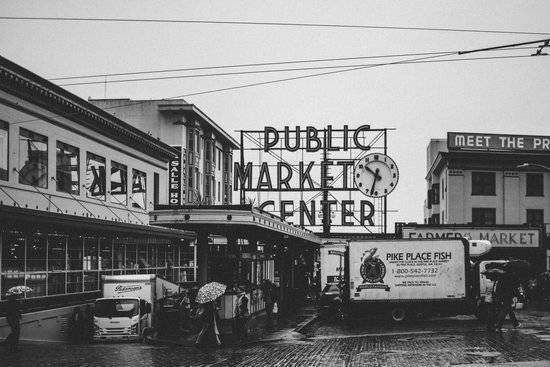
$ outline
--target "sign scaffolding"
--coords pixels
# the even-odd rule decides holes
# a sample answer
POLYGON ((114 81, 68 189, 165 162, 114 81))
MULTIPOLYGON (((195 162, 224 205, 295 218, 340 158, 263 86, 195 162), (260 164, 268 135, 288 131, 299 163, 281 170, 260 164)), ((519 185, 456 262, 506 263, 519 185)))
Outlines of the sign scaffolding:
MULTIPOLYGON (((355 174, 357 167, 363 168, 363 160, 372 155, 383 160, 387 152, 387 133, 389 129, 374 129, 367 125, 351 128, 346 125, 341 128, 336 129, 329 125, 322 129, 309 126, 285 127, 282 131, 268 126, 261 130, 240 130, 240 161, 234 163, 234 190, 240 192, 240 204, 252 204, 261 209, 277 215, 282 219, 324 235, 330 235, 332 228, 337 228, 336 232, 356 232, 387 233, 387 196, 368 195, 368 189, 361 192, 355 174)), ((372 186, 381 185, 382 181, 377 168, 372 186)), ((392 186, 398 182, 394 180, 392 186)))

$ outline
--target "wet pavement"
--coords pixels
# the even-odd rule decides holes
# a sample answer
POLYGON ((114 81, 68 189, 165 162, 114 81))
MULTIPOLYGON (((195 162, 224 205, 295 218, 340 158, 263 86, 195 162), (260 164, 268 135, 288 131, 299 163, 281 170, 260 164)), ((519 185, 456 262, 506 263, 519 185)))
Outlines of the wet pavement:
POLYGON ((207 366, 436 366, 488 364, 522 366, 550 366, 550 311, 522 311, 519 316, 524 326, 516 331, 508 324, 502 333, 487 333, 478 321, 470 317, 437 318, 420 320, 398 325, 386 323, 377 318, 365 319, 354 318, 342 321, 317 320, 300 329, 303 335, 291 329, 280 329, 273 333, 264 335, 266 341, 212 350, 199 350, 193 347, 172 345, 116 344, 71 345, 51 344, 26 344, 21 346, 19 353, 0 357, 0 366, 207 366))

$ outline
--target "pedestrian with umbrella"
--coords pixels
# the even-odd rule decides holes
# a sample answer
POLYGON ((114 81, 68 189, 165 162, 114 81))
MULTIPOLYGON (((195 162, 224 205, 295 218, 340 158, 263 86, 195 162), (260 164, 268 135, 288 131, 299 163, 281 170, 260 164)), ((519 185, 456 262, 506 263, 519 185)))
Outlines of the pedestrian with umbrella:
POLYGON ((28 287, 24 286, 17 286, 9 289, 6 294, 7 300, 7 307, 6 318, 10 327, 11 331, 7 338, 6 338, 4 342, 9 352, 15 352, 19 343, 20 331, 21 307, 18 298, 20 295, 32 291, 32 289, 28 287))
POLYGON ((201 325, 201 329, 194 344, 199 347, 211 345, 220 346, 221 342, 219 337, 218 318, 215 302, 217 299, 225 293, 226 286, 220 283, 215 282, 211 282, 200 288, 196 297, 196 301, 199 305, 199 309, 197 313, 197 319, 201 325))
POLYGON ((512 260, 505 264, 503 267, 505 274, 497 283, 495 293, 496 298, 499 309, 496 320, 496 330, 501 331, 507 314, 512 322, 514 328, 517 328, 521 326, 515 315, 513 307, 513 298, 517 295, 517 290, 521 280, 529 277, 530 271, 530 265, 527 261, 521 260, 512 260))

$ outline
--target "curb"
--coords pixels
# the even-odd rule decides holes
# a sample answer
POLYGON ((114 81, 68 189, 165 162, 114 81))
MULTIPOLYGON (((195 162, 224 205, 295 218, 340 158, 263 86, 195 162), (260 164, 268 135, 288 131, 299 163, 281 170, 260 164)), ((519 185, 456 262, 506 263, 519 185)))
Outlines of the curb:
POLYGON ((308 326, 317 320, 319 316, 320 315, 316 314, 312 316, 305 320, 296 327, 293 331, 296 332, 301 333, 301 332, 304 328, 308 326))

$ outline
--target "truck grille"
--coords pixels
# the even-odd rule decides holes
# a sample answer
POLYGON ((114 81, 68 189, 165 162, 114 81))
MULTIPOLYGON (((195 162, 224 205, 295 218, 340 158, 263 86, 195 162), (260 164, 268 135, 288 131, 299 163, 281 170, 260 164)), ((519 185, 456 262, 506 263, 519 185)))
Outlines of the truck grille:
POLYGON ((109 334, 126 334, 128 333, 126 329, 127 328, 105 328, 105 332, 109 334))

